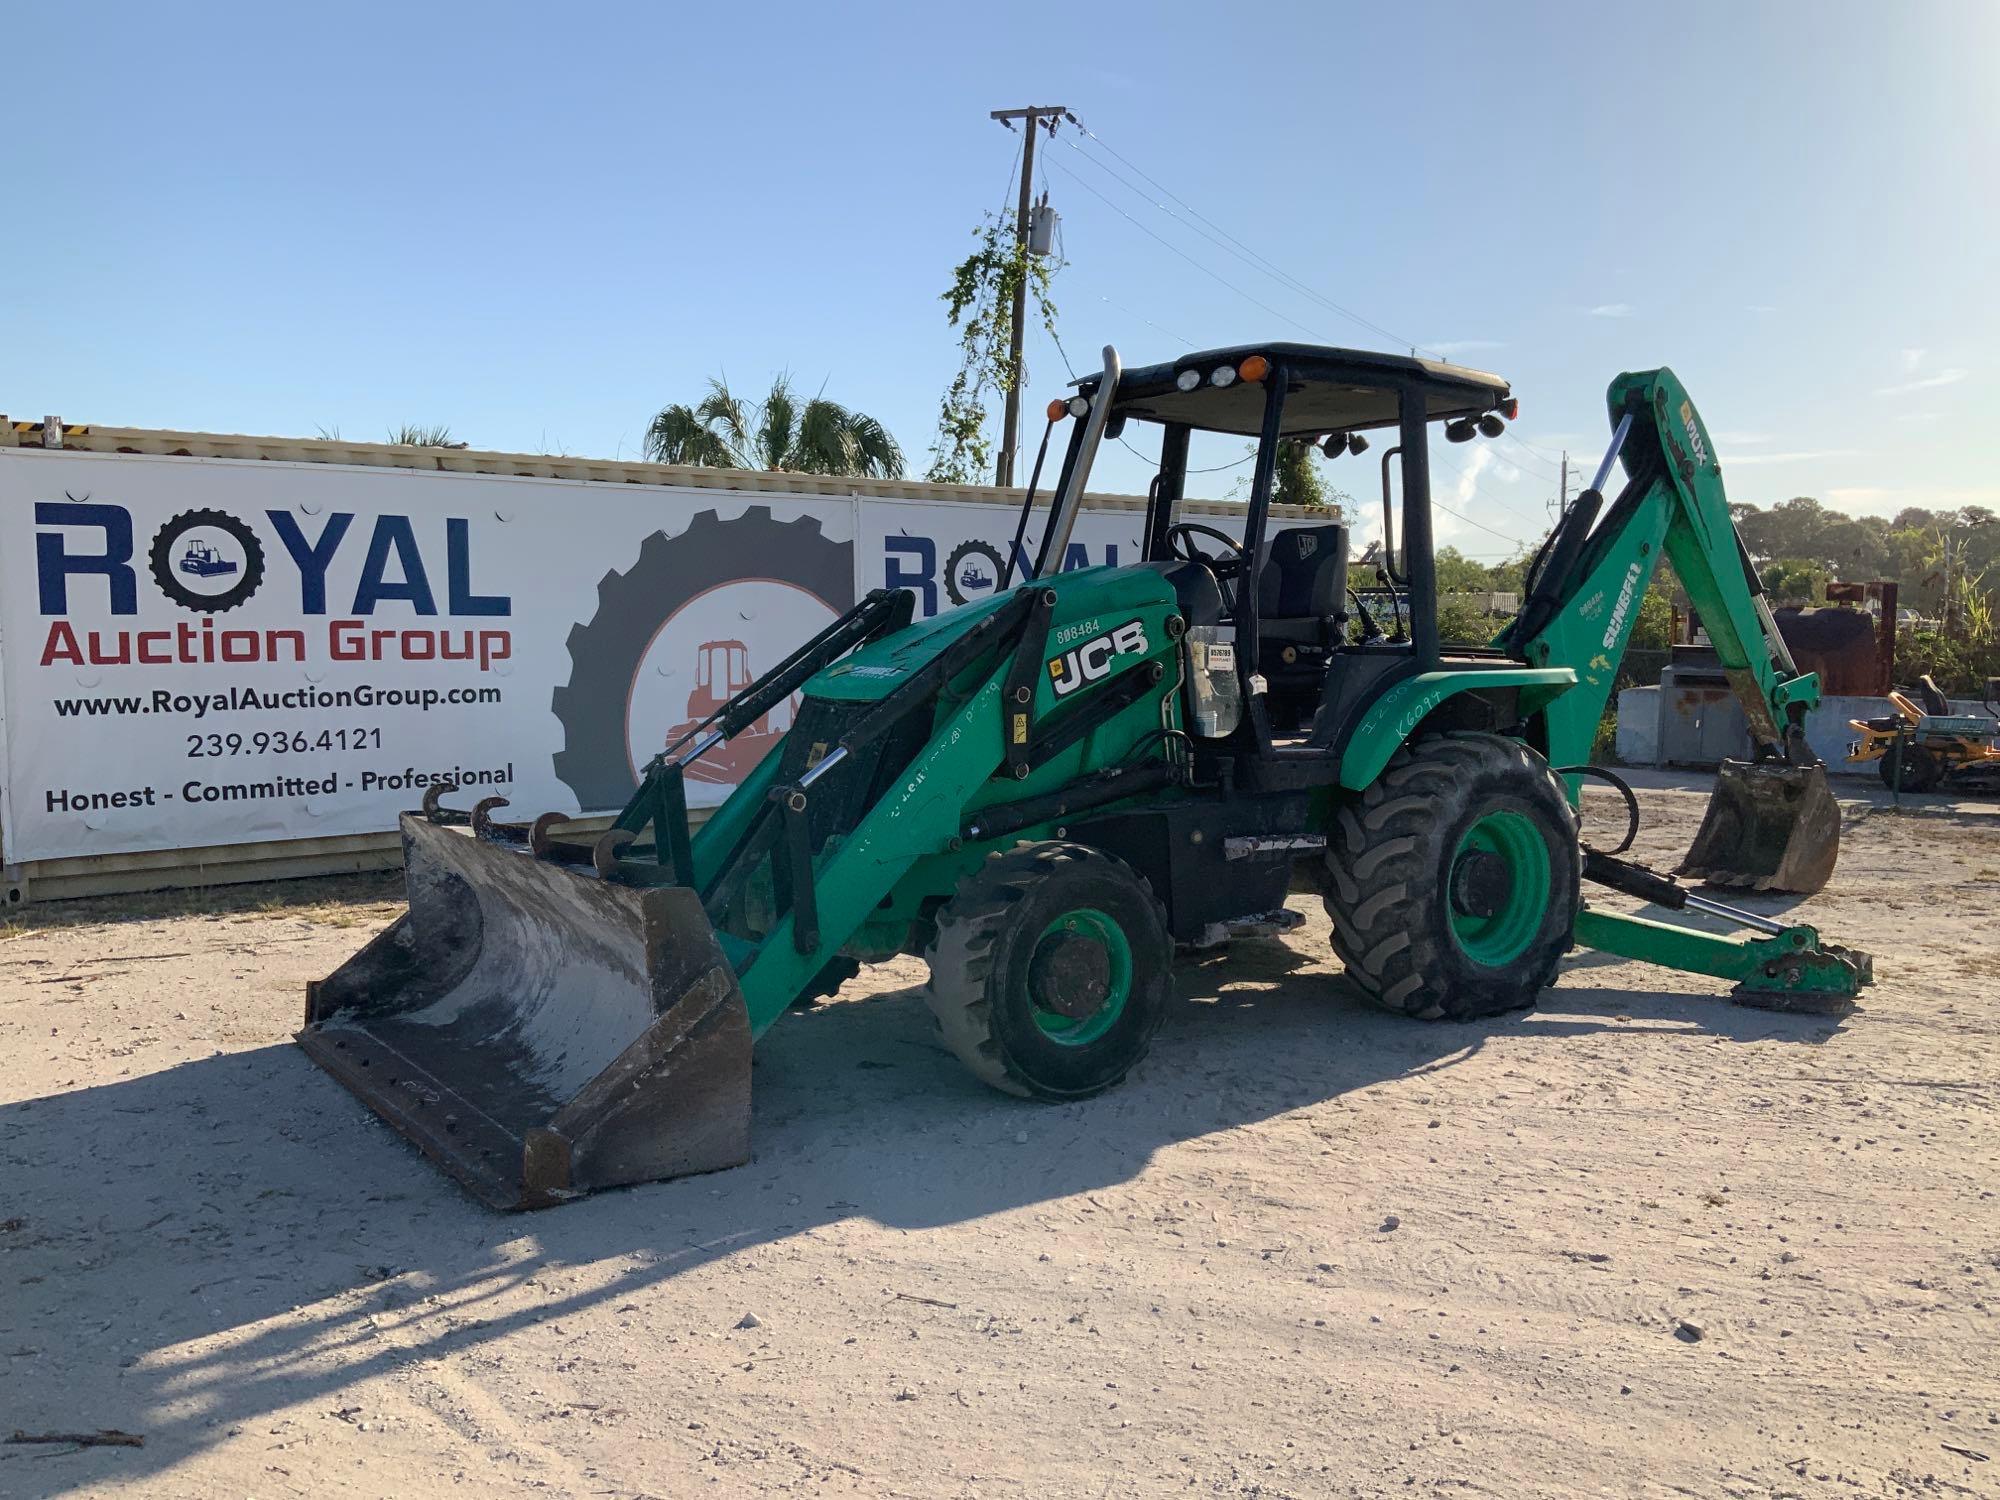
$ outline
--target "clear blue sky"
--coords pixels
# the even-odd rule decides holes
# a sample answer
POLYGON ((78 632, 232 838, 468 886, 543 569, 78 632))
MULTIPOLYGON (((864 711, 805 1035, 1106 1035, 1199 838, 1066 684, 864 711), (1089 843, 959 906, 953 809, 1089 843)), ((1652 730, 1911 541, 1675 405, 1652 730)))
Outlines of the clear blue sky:
MULTIPOLYGON (((444 422, 477 446, 631 457, 652 409, 698 395, 711 372, 758 390, 777 369, 886 420, 920 472, 955 349, 937 298, 980 213, 1004 203, 1017 139, 986 119, 991 107, 1066 103, 1103 142, 1318 293, 1411 342, 1509 375, 1525 405, 1514 441, 1452 451, 1475 475, 1440 470, 1440 495, 1491 530, 1447 520, 1441 534, 1479 553, 1533 533, 1555 484, 1549 456, 1602 447, 1602 388, 1618 370, 1671 363, 1694 391, 1723 454, 1733 498, 1765 503, 1803 492, 1857 511, 2000 501, 1982 407, 1994 340, 2000 7, 1983 3, 1688 3, 1672 6, 1265 3, 989 7, 796 3, 747 5, 75 6, 54 29, 21 31, 0 105, 12 172, 0 237, 0 411, 111 424, 377 438, 396 421, 444 422)), ((1132 361, 1274 336, 1383 347, 1381 337, 1199 237, 1106 174, 1131 170, 1068 131, 1045 154, 1069 263, 1056 281, 1065 344, 1086 364, 1110 340, 1132 361), (1235 288, 1148 236, 1084 183, 1235 288)), ((1061 360, 1031 346, 1031 406, 1061 389, 1061 360)), ((1147 471, 1116 449, 1103 487, 1138 488, 1147 471)), ((1350 458, 1329 477, 1365 498, 1373 467, 1350 458)))

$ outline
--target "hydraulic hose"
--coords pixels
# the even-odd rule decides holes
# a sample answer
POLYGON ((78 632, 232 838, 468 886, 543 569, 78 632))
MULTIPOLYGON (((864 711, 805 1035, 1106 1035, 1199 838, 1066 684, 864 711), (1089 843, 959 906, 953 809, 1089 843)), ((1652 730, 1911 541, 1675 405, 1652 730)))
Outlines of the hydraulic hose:
POLYGON ((1636 838, 1640 825, 1640 808, 1634 790, 1624 779, 1605 768, 1593 765, 1579 765, 1555 768, 1556 774, 1593 778, 1607 783, 1619 792, 1626 806, 1627 814, 1627 829, 1623 840, 1609 851, 1595 851, 1586 846, 1587 852, 1601 852, 1611 855, 1621 854, 1630 848, 1636 838))

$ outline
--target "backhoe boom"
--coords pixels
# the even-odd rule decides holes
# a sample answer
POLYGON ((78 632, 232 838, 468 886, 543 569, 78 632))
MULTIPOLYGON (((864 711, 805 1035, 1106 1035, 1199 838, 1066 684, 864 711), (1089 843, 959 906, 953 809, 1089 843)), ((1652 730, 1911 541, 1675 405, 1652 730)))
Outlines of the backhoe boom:
POLYGON ((1836 860, 1840 815, 1803 731, 1804 716, 1820 699, 1817 675, 1797 671, 1735 529, 1714 449, 1692 401, 1670 369, 1620 375, 1606 396, 1616 434, 1595 482, 1574 504, 1538 557, 1522 612, 1500 639, 1533 666, 1572 666, 1579 681, 1546 710, 1551 760, 1560 765, 1586 762, 1650 584, 1663 556, 1670 561, 1746 714, 1752 760, 1723 763, 1709 813, 1680 871, 1714 883, 1810 893, 1825 885, 1836 860), (1630 478, 1606 509, 1600 487, 1620 456, 1630 478))
POLYGON ((1639 615, 1639 605, 1664 556, 1670 560, 1745 710, 1757 759, 1813 764, 1802 734, 1803 716, 1820 698, 1817 677, 1797 671, 1738 539, 1713 449, 1690 398, 1669 369, 1620 376, 1610 387, 1607 401, 1619 434, 1596 483, 1578 498, 1545 550, 1545 561, 1515 624, 1505 637, 1534 665, 1571 665, 1578 671, 1578 685, 1550 708, 1552 752, 1560 761, 1585 759, 1639 615), (1606 511, 1599 485, 1620 456, 1631 478, 1606 511))

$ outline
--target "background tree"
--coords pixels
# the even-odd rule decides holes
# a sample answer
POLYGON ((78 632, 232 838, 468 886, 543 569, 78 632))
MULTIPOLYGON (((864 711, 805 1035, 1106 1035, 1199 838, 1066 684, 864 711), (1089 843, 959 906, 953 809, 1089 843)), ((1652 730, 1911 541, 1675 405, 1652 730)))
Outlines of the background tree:
MULTIPOLYGON (((952 284, 943 294, 949 325, 960 330, 960 365, 941 401, 938 427, 927 477, 937 483, 970 484, 987 482, 992 472, 992 442, 986 432, 988 400, 1014 389, 1025 381, 1025 358, 1017 364, 1011 353, 1014 295, 1025 277, 1033 316, 1054 340, 1056 311, 1049 292, 1057 264, 1053 257, 1037 256, 1017 240, 1012 223, 990 213, 974 232, 979 247, 954 269, 952 284)), ((1023 446, 1030 422, 1023 412, 1023 446)))
POLYGON ((1774 606, 1790 604, 1813 605, 1825 602, 1825 586, 1828 579, 1828 570, 1816 561, 1802 558, 1780 558, 1764 565, 1760 570, 1760 579, 1774 606))
POLYGON ((1318 468, 1318 449, 1309 443, 1296 440, 1283 440, 1278 445, 1275 461, 1273 497, 1274 503, 1326 508, 1329 504, 1327 487, 1318 468))
POLYGON ((1455 546, 1445 545, 1435 548, 1433 556, 1436 585, 1441 593, 1483 593, 1496 591, 1492 568, 1462 554, 1455 546))
POLYGON ((794 394, 787 375, 778 375, 763 402, 752 405, 735 396, 722 378, 711 379, 707 395, 694 407, 673 403, 658 412, 649 425, 644 440, 647 456, 661 463, 886 478, 902 478, 905 459, 898 443, 876 419, 819 396, 801 402, 794 394))

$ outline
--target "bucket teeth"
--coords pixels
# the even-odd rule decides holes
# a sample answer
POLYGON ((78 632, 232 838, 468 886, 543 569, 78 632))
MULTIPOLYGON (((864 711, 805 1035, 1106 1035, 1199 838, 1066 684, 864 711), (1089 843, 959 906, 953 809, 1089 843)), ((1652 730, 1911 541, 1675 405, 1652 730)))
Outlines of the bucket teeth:
POLYGON ((571 839, 559 839, 553 834, 556 828, 572 821, 570 815, 554 812, 546 812, 535 819, 529 831, 529 848, 536 858, 571 865, 595 865, 595 840, 587 843, 571 839))
POLYGON ((442 806, 441 798, 460 790, 457 782, 437 782, 426 788, 421 803, 422 816, 432 824, 442 826, 462 826, 472 821, 474 814, 442 806))
POLYGON ((471 822, 475 835, 484 841, 511 844, 523 844, 527 841, 528 825, 496 822, 492 815, 496 810, 510 805, 508 799, 496 796, 480 800, 473 809, 471 822))
POLYGON ((591 860, 593 867, 600 876, 609 879, 615 874, 626 849, 636 841, 637 833, 627 829, 612 829, 599 836, 591 847, 591 860))
POLYGON ((637 835, 616 829, 590 840, 560 837, 556 831, 574 820, 571 814, 547 811, 530 822, 506 822, 493 818, 494 811, 511 805, 504 797, 491 797, 481 800, 469 815, 435 806, 435 798, 426 793, 425 816, 433 823, 452 825, 469 822, 476 836, 483 841, 517 847, 525 846, 534 857, 562 864, 592 867, 599 875, 608 876, 615 870, 620 856, 637 835))

